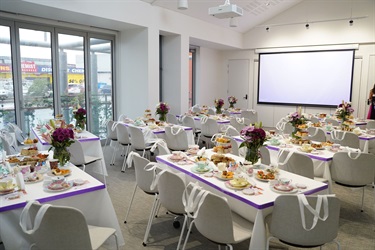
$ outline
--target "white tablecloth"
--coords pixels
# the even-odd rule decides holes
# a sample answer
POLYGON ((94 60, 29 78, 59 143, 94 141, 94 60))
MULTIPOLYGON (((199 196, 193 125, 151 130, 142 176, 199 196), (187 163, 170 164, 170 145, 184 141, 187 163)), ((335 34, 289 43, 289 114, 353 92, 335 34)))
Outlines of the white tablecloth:
MULTIPOLYGON (((73 165, 70 168, 72 174, 65 178, 68 180, 81 179, 89 182, 81 186, 74 187, 68 190, 61 192, 47 192, 43 190, 43 182, 30 184, 26 184, 26 194, 21 194, 20 198, 12 200, 6 199, 6 195, 0 197, 0 238, 3 242, 5 249, 27 249, 31 243, 30 238, 23 233, 19 225, 19 217, 27 201, 32 200, 37 200, 41 202, 55 205, 72 206, 82 211, 88 223, 97 226, 111 227, 116 229, 119 245, 125 245, 124 241, 110 197, 103 183, 102 183, 73 165)), ((114 239, 110 239, 107 243, 109 248, 115 249, 115 243, 114 239)), ((43 177, 48 179, 48 172, 43 177)))
MULTIPOLYGON (((262 189, 262 194, 258 195, 246 195, 239 191, 230 189, 225 186, 225 182, 214 177, 204 177, 206 176, 193 173, 190 169, 196 164, 184 165, 179 165, 169 160, 170 155, 163 155, 156 158, 158 162, 166 165, 175 171, 181 172, 185 173, 186 181, 198 181, 200 185, 211 191, 226 197, 232 210, 239 214, 247 220, 254 222, 254 226, 249 249, 259 250, 260 249, 265 249, 266 241, 266 228, 264 220, 264 217, 272 212, 272 207, 275 200, 280 194, 271 190, 268 183, 256 180, 253 176, 247 179, 253 184, 262 189)), ((327 193, 328 185, 323 183, 284 171, 280 171, 280 178, 288 178, 292 180, 292 183, 302 183, 308 187, 302 191, 307 194, 327 193)), ((244 159, 227 153, 226 155, 242 162, 244 159)), ((206 151, 208 156, 212 154, 211 150, 206 151)))
MULTIPOLYGON (((101 144, 99 137, 87 131, 83 131, 82 133, 75 134, 77 140, 83 143, 84 153, 90 156, 99 157, 103 160, 95 162, 89 165, 93 172, 103 175, 102 174, 104 168, 104 175, 107 176, 107 172, 106 165, 101 144)), ((37 146, 39 151, 43 151, 47 150, 51 147, 50 144, 44 141, 38 129, 32 128, 32 135, 39 140, 37 146)))

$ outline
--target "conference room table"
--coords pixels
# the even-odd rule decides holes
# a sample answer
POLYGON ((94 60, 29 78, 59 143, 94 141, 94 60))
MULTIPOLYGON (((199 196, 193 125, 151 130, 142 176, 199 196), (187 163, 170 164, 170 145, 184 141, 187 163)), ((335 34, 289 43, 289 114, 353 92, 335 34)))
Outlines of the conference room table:
MULTIPOLYGON (((229 125, 230 123, 230 118, 227 116, 223 117, 222 115, 192 115, 186 114, 190 116, 194 119, 195 128, 196 127, 197 129, 201 129, 202 126, 201 125, 203 119, 211 118, 215 120, 216 120, 218 125, 229 125)), ((183 115, 177 117, 180 119, 182 119, 183 115)))
MULTIPOLYGON (((371 145, 371 148, 375 148, 375 134, 370 134, 365 132, 367 131, 363 130, 362 129, 361 134, 358 135, 358 136, 360 144, 360 148, 362 152, 367 153, 369 153, 369 149, 371 145)), ((327 141, 331 140, 331 131, 326 131, 326 135, 327 141)))
MULTIPOLYGON (((66 177, 66 181, 74 183, 74 181, 79 179, 84 181, 84 185, 75 185, 65 190, 60 191, 50 190, 44 186, 45 182, 49 181, 52 175, 49 170, 45 172, 39 182, 29 184, 25 183, 25 192, 20 191, 4 195, 0 195, 0 240, 3 242, 5 249, 29 249, 31 242, 29 235, 24 234, 19 224, 20 215, 27 202, 33 200, 54 205, 67 206, 74 207, 82 211, 86 219, 87 223, 96 226, 111 227, 116 229, 116 234, 118 239, 119 245, 125 245, 124 240, 111 199, 104 184, 94 178, 74 165, 70 164, 69 169, 72 172, 66 177)), ((115 249, 115 241, 112 236, 104 245, 110 249, 115 249)), ((13 180, 14 184, 17 181, 13 180)))
MULTIPOLYGON (((103 175, 103 170, 105 176, 108 176, 106 165, 101 144, 100 138, 86 130, 79 133, 75 133, 75 139, 79 141, 83 144, 84 153, 88 155, 96 157, 99 157, 103 160, 91 163, 90 168, 94 172, 98 174, 103 175)), ((49 150, 51 145, 43 139, 40 129, 32 128, 32 135, 38 139, 37 147, 39 151, 49 150)))
MULTIPOLYGON (((149 125, 137 125, 133 123, 119 122, 117 123, 128 127, 131 126, 138 128, 142 131, 145 139, 145 143, 150 144, 155 143, 158 139, 162 139, 164 140, 166 139, 165 134, 165 126, 149 125)), ((179 125, 167 124, 166 126, 185 129, 184 130, 186 131, 188 139, 188 144, 191 145, 195 144, 194 137, 193 129, 189 127, 179 125)))
MULTIPOLYGON (((229 188, 225 181, 218 178, 215 175, 199 174, 192 170, 197 165, 193 162, 182 164, 178 162, 171 160, 170 155, 156 156, 157 162, 170 169, 177 172, 184 173, 186 184, 189 182, 197 182, 206 189, 227 198, 228 203, 232 210, 248 220, 254 223, 253 231, 249 247, 250 250, 265 249, 267 233, 264 219, 268 214, 272 213, 272 209, 275 199, 284 192, 280 193, 274 191, 268 182, 260 181, 252 176, 246 176, 247 180, 252 184, 256 186, 256 195, 248 195, 240 190, 236 190, 229 188)), ((327 184, 284 171, 280 170, 279 175, 280 178, 287 178, 291 180, 293 184, 302 183, 306 185, 306 189, 296 189, 292 192, 303 193, 306 195, 315 194, 327 194, 328 188, 327 184)), ((238 162, 243 162, 244 158, 229 154, 224 155, 234 159, 238 162)), ((205 154, 209 159, 213 153, 212 150, 206 150, 205 154)))

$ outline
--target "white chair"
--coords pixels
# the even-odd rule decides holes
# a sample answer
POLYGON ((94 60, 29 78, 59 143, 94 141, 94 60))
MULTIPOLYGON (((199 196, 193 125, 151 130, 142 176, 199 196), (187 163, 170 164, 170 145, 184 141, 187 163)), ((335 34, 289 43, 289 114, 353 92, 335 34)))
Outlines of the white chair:
MULTIPOLYGON (((187 216, 185 212, 185 207, 182 201, 182 196, 185 189, 185 184, 183 179, 184 175, 178 174, 168 171, 161 171, 156 178, 157 183, 156 184, 158 188, 158 200, 161 206, 162 206, 171 214, 175 215, 173 226, 176 228, 180 227, 180 223, 176 220, 178 216, 184 216, 184 226, 187 219, 187 216)), ((184 232, 184 228, 182 228, 180 238, 176 249, 179 249, 180 247, 182 237, 181 236, 184 232)), ((145 239, 148 239, 148 235, 151 228, 151 225, 148 232, 146 232, 145 239)), ((156 210, 154 210, 155 214, 149 218, 154 218, 156 215, 156 210)), ((152 220, 151 223, 152 226, 152 220)), ((146 243, 146 241, 143 242, 146 243)))
POLYGON ((84 152, 83 146, 81 142, 77 140, 75 140, 75 142, 70 145, 68 149, 70 153, 71 157, 70 158, 70 162, 78 167, 82 166, 84 172, 85 170, 87 165, 91 164, 95 162, 100 161, 101 167, 102 167, 102 171, 104 182, 105 185, 106 183, 105 167, 103 164, 102 159, 101 157, 86 155, 84 152))
MULTIPOLYGON (((331 196, 326 197, 328 201, 328 217, 324 220, 318 219, 315 227, 309 231, 304 228, 310 229, 314 216, 310 211, 303 207, 304 220, 302 219, 298 196, 294 195, 280 195, 275 200, 272 213, 265 219, 269 227, 269 231, 270 235, 267 240, 266 249, 269 249, 269 244, 271 239, 279 239, 280 242, 294 247, 307 248, 320 247, 326 243, 334 241, 340 250, 340 243, 336 240, 339 228, 340 202, 337 197, 331 196)), ((314 210, 318 198, 315 196, 305 197, 308 203, 314 210)), ((323 217, 323 212, 317 211, 318 214, 323 217)))
POLYGON ((227 128, 223 129, 226 136, 231 137, 235 136, 239 136, 240 134, 240 133, 237 129, 230 125, 226 125, 226 127, 227 128))
POLYGON ((260 156, 261 160, 261 163, 266 165, 270 165, 271 164, 270 155, 269 149, 265 146, 263 146, 259 148, 260 153, 261 157, 260 156))
POLYGON ((332 132, 331 130, 331 141, 334 143, 340 144, 342 146, 346 146, 351 148, 358 149, 360 148, 359 136, 352 132, 342 131, 337 130, 333 130, 332 132))
POLYGON ((194 119, 192 117, 188 116, 184 116, 182 119, 182 125, 187 127, 191 127, 192 128, 195 135, 196 141, 197 144, 199 142, 199 138, 201 134, 201 130, 197 128, 196 128, 194 119))
POLYGON ((104 146, 107 146, 108 141, 109 143, 109 147, 112 141, 116 143, 115 149, 114 149, 111 160, 110 165, 114 165, 114 161, 116 153, 117 145, 117 136, 116 129, 113 127, 117 125, 113 120, 109 120, 106 125, 107 131, 107 137, 104 146))
POLYGON ((144 136, 142 130, 136 127, 130 126, 129 125, 128 130, 130 135, 132 146, 133 149, 137 151, 142 151, 142 157, 144 157, 147 151, 148 153, 153 145, 147 144, 146 144, 144 136))
POLYGON ((165 131, 166 140, 168 148, 172 151, 184 151, 188 150, 188 140, 187 133, 183 128, 179 127, 167 127, 166 126, 165 131))
POLYGON ((19 126, 13 123, 8 123, 8 127, 10 128, 11 132, 13 132, 15 133, 15 137, 18 142, 19 145, 23 145, 25 140, 27 137, 27 135, 23 132, 19 126))
POLYGON ((249 119, 250 123, 250 124, 254 124, 258 122, 258 115, 257 111, 253 110, 242 110, 241 113, 240 117, 243 118, 241 117, 249 119))
POLYGON ((218 133, 219 133, 219 127, 216 120, 212 119, 213 118, 209 118, 207 119, 202 121, 201 126, 201 135, 200 139, 205 141, 207 144, 208 146, 211 142, 211 140, 212 136, 218 133))
POLYGON ((7 155, 14 155, 20 153, 20 149, 19 149, 16 141, 12 135, 6 130, 4 129, 0 131, 0 137, 3 147, 4 150, 6 151, 7 155))
POLYGON ((158 190, 157 186, 152 187, 151 185, 153 182, 156 174, 156 170, 148 171, 144 168, 151 162, 145 158, 140 156, 137 153, 131 152, 128 157, 128 166, 129 168, 134 161, 136 184, 133 191, 125 218, 124 222, 126 225, 128 216, 130 212, 131 207, 133 203, 134 197, 138 187, 144 192, 149 195, 154 195, 154 200, 153 205, 151 209, 150 215, 144 237, 143 244, 145 246, 148 238, 148 234, 150 230, 153 217, 156 215, 158 208, 158 190))
POLYGON ((43 250, 48 250, 52 249, 56 250, 75 249, 99 249, 111 236, 115 237, 117 249, 118 249, 118 244, 116 232, 115 228, 100 227, 88 225, 84 216, 80 210, 72 207, 51 205, 47 204, 42 205, 35 201, 29 201, 23 210, 20 217, 20 225, 24 233, 32 238, 33 244, 30 249, 33 247, 43 250))
POLYGON ((177 119, 176 115, 175 115, 168 113, 167 114, 166 119, 167 117, 167 122, 173 124, 178 125, 179 123, 177 119))
POLYGON ((231 137, 230 139, 231 147, 231 153, 235 155, 239 156, 239 147, 238 143, 235 139, 231 137))
POLYGON ((154 152, 156 148, 158 151, 158 155, 166 155, 171 154, 171 152, 168 148, 166 141, 162 139, 159 140, 158 139, 152 147, 150 151, 153 152, 154 152))
POLYGON ((201 204, 193 214, 194 219, 190 224, 185 243, 188 241, 189 233, 193 225, 195 224, 196 229, 205 237, 209 240, 219 245, 223 245, 228 246, 231 250, 233 249, 232 245, 247 240, 249 240, 252 235, 253 227, 254 225, 237 214, 231 211, 227 201, 224 197, 219 196, 210 192, 207 192, 204 199, 201 200, 201 204))
POLYGON ((282 133, 291 135, 294 131, 295 129, 291 123, 287 122, 285 125, 284 130, 283 129, 282 133))
POLYGON ((326 124, 330 123, 331 124, 333 125, 331 126, 339 126, 340 124, 341 123, 337 120, 332 118, 326 118, 325 121, 326 124))
POLYGON ((216 113, 214 109, 210 108, 209 108, 207 112, 207 114, 211 115, 215 115, 216 113))
POLYGON ((362 187, 363 190, 362 195, 362 202, 361 211, 363 211, 364 196, 365 186, 369 185, 374 181, 375 171, 375 155, 370 154, 366 153, 358 153, 338 152, 334 154, 331 167, 330 167, 332 179, 334 181, 341 186, 345 186, 351 188, 358 188, 362 187))
POLYGON ((195 113, 199 114, 201 111, 200 107, 196 106, 193 106, 191 109, 193 113, 195 113))
POLYGON ((245 118, 231 117, 230 121, 230 125, 232 126, 239 132, 246 126, 245 119, 245 118))
MULTIPOLYGON (((124 172, 125 172, 126 166, 126 162, 127 156, 130 151, 131 145, 131 141, 127 127, 123 124, 118 124, 116 127, 116 131, 118 143, 119 144, 123 146, 124 150, 126 149, 124 156, 124 159, 121 171, 124 172)), ((116 153, 116 150, 115 151, 116 153)))
POLYGON ((368 120, 366 125, 366 129, 375 129, 375 120, 368 120))
POLYGON ((326 134, 323 129, 316 127, 308 127, 308 136, 311 141, 325 142, 326 140, 326 134))
POLYGON ((311 116, 310 119, 311 122, 314 123, 320 123, 320 122, 319 118, 315 117, 316 116, 311 116))

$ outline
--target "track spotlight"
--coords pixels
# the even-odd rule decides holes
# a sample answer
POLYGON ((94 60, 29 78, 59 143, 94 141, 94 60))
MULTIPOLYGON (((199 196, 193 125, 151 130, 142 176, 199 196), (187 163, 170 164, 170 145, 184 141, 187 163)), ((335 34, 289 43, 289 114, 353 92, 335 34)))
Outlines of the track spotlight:
POLYGON ((188 8, 188 0, 178 0, 178 9, 183 10, 189 9, 188 8))
POLYGON ((308 22, 305 26, 307 30, 308 29, 309 29, 310 26, 308 22))
POLYGON ((353 19, 349 20, 349 25, 352 26, 353 26, 354 21, 352 20, 353 19))
POLYGON ((268 27, 266 27, 266 31, 268 32, 270 28, 268 27))

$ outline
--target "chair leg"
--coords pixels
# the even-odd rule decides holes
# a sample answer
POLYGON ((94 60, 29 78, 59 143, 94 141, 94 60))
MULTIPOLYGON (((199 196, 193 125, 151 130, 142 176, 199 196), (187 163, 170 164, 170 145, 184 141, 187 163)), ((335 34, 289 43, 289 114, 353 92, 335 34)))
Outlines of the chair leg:
POLYGON ((124 159, 122 167, 121 172, 125 172, 126 168, 126 162, 129 151, 130 145, 127 145, 126 147, 125 156, 124 154, 124 159))
POLYGON ((155 216, 156 210, 158 206, 159 202, 159 199, 157 194, 155 194, 155 198, 154 201, 150 214, 148 223, 144 237, 143 243, 143 246, 146 246, 147 244, 148 237, 150 232, 154 216, 155 216))
POLYGON ((362 194, 362 199, 361 212, 365 211, 363 209, 364 205, 364 201, 365 187, 363 187, 362 194))
POLYGON ((106 179, 105 170, 104 172, 105 168, 102 160, 100 160, 101 166, 102 166, 102 170, 103 178, 105 186, 106 186, 106 179))
POLYGON ((132 196, 130 202, 128 210, 126 214, 124 222, 125 224, 127 223, 127 219, 132 205, 136 191, 137 187, 137 185, 135 185, 132 196))
POLYGON ((180 235, 177 247, 176 249, 179 250, 180 248, 181 243, 183 238, 184 232, 187 222, 188 218, 187 215, 184 215, 184 220, 180 235))
POLYGON ((81 169, 85 172, 86 165, 84 164, 82 164, 82 168, 84 169, 81 169))
POLYGON ((110 165, 114 165, 115 160, 116 156, 116 153, 118 148, 118 144, 116 141, 116 145, 112 155, 112 159, 111 160, 110 165))
POLYGON ((188 241, 191 230, 194 223, 194 220, 192 220, 189 226, 189 227, 185 240, 183 245, 182 250, 184 250, 188 241))
POLYGON ((335 239, 336 240, 333 240, 336 244, 338 248, 338 250, 341 250, 341 246, 339 242, 335 239))
POLYGON ((275 237, 271 236, 267 238, 266 246, 266 250, 269 250, 269 246, 271 238, 272 239, 277 239, 275 237))

